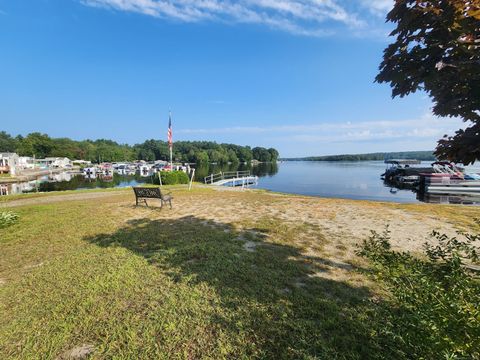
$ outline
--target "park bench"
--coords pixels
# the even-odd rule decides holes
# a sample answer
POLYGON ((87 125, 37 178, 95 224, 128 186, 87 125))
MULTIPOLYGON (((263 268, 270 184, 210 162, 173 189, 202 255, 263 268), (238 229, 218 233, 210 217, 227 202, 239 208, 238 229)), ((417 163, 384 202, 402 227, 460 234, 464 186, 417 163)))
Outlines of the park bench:
POLYGON ((159 188, 135 187, 133 187, 136 199, 136 205, 137 207, 141 201, 148 207, 147 199, 159 199, 161 202, 161 209, 164 203, 169 203, 171 210, 172 208, 172 204, 171 202, 173 198, 170 193, 162 193, 161 189, 159 188))

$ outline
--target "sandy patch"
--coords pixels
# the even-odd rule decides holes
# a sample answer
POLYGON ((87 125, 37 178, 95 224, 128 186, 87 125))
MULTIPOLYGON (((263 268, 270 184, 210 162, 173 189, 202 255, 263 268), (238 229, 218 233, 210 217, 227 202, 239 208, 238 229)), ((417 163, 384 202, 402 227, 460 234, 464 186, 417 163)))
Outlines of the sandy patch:
POLYGON ((83 359, 87 358, 88 356, 94 352, 94 346, 92 345, 81 345, 83 346, 79 346, 67 351, 61 355, 57 358, 58 360, 83 359))

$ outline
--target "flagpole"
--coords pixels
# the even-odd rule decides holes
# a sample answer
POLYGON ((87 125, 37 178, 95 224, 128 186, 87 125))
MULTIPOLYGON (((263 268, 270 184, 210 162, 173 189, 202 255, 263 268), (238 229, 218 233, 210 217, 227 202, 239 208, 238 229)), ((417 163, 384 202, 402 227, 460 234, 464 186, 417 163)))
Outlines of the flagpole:
MULTIPOLYGON (((171 141, 169 145, 170 155, 170 170, 173 171, 173 156, 172 152, 173 144, 171 141)), ((170 130, 171 132, 171 111, 169 111, 169 116, 170 130)))

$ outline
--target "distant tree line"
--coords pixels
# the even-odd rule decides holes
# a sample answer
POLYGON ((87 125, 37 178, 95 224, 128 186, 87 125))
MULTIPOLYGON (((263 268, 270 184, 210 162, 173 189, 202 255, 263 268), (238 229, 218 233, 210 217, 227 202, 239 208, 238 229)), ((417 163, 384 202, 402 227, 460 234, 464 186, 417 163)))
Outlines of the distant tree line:
MULTIPOLYGON (((4 131, 0 131, 0 152, 15 152, 22 156, 33 156, 37 158, 54 157, 67 157, 71 159, 80 159, 95 162, 114 162, 138 160, 152 161, 157 160, 169 160, 169 150, 167 142, 153 139, 132 146, 127 144, 120 144, 114 141, 105 139, 76 141, 68 138, 52 138, 48 135, 35 132, 24 137, 20 136, 14 137, 4 131)), ((253 149, 248 146, 242 146, 231 144, 220 144, 208 141, 180 141, 174 143, 173 152, 174 161, 197 163, 215 163, 219 164, 249 162, 254 159, 263 162, 275 162, 278 158, 279 154, 277 150, 273 148, 254 147, 253 149)))
POLYGON ((295 158, 281 159, 289 161, 287 160, 293 161, 297 160, 308 161, 376 161, 374 160, 380 161, 392 159, 413 159, 425 161, 434 161, 437 159, 432 151, 412 151, 408 152, 396 152, 378 153, 356 154, 335 155, 323 156, 319 156, 299 158, 295 158))

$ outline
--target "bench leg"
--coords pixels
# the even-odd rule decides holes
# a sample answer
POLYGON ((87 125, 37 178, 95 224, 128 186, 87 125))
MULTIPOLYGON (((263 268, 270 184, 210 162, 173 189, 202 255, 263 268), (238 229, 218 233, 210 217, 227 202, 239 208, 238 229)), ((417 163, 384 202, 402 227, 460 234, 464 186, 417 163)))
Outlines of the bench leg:
POLYGON ((149 207, 146 199, 140 198, 142 199, 136 198, 136 205, 134 205, 138 207, 140 204, 138 203, 142 202, 148 207, 149 207))
POLYGON ((170 208, 171 209, 172 209, 172 205, 171 200, 165 200, 161 199, 161 209, 163 209, 164 203, 165 205, 168 201, 170 208))

